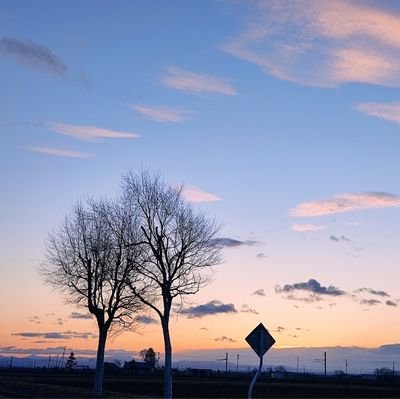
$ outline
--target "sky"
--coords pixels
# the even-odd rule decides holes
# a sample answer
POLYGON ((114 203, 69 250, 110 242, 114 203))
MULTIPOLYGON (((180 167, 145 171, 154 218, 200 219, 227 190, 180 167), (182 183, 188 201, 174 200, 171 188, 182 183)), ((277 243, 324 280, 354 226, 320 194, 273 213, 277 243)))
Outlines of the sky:
MULTIPOLYGON (((275 348, 325 348, 329 347, 394 348, 400 342, 399 241, 400 235, 400 184, 397 174, 400 164, 400 5, 393 1, 255 1, 225 0, 183 1, 100 1, 0 0, 0 184, 0 299, 2 314, 0 333, 0 355, 59 352, 63 346, 81 353, 96 349, 96 327, 86 310, 65 304, 65 299, 43 283, 36 269, 43 259, 46 235, 57 227, 76 201, 89 197, 118 196, 122 175, 145 168, 160 172, 170 184, 185 184, 185 200, 222 223, 223 262, 210 272, 211 283, 175 309, 171 329, 174 352, 221 350, 221 358, 226 350, 249 349, 243 338, 262 321, 276 340, 275 348)), ((155 314, 149 313, 140 319, 139 329, 110 337, 107 350, 135 353, 148 346, 163 352, 161 329, 155 314)))

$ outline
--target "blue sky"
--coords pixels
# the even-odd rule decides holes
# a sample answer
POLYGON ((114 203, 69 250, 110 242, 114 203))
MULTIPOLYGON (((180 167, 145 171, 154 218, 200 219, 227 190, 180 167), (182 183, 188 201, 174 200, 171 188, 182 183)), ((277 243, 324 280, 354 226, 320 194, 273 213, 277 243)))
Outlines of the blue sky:
MULTIPOLYGON (((261 321, 275 332, 279 347, 354 345, 372 347, 399 342, 398 291, 400 184, 396 173, 399 168, 400 78, 400 8, 395 2, 359 1, 306 2, 244 1, 101 2, 5 1, 0 1, 0 111, 1 243, 0 263, 1 267, 0 300, 14 304, 5 311, 6 328, 0 333, 0 344, 27 347, 52 345, 50 332, 93 331, 92 321, 69 316, 78 310, 64 305, 62 299, 43 285, 35 269, 43 255, 43 243, 48 231, 54 229, 74 202, 87 196, 116 196, 122 175, 129 169, 149 168, 161 172, 171 184, 185 183, 187 199, 224 224, 223 237, 231 239, 224 250, 225 262, 216 268, 212 283, 190 301, 177 319, 174 346, 180 350, 244 346, 243 337, 261 321), (187 317, 197 305, 211 312, 187 317), (34 343, 25 332, 42 335, 41 343, 34 343)), ((140 334, 122 335, 110 343, 111 348, 136 349, 152 345, 162 348, 158 325, 147 325, 146 339, 140 334)), ((76 348, 89 345, 76 334, 68 337, 76 348)))

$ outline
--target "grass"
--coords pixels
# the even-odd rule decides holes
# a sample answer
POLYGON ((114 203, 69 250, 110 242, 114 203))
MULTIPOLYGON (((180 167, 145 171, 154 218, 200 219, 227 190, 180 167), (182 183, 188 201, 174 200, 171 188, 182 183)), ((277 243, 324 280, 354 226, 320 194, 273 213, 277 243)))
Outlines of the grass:
MULTIPOLYGON (((312 380, 259 380, 255 386, 253 393, 253 398, 400 398, 400 385, 396 383, 385 384, 369 381, 345 380, 341 381, 332 379, 325 380, 320 378, 312 380)), ((71 372, 47 370, 0 370, 0 397, 28 398, 89 398, 93 380, 93 372, 71 372)), ((174 397, 179 398, 246 398, 251 378, 219 375, 208 377, 175 377, 173 387, 174 397)), ((151 398, 162 397, 162 378, 152 376, 105 375, 103 398, 151 398)))

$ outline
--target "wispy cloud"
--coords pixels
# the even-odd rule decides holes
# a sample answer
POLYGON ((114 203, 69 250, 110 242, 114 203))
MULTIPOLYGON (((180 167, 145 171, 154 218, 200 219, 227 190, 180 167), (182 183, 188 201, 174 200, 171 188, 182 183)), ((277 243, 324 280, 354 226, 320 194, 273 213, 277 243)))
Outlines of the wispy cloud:
POLYGON ((65 331, 66 332, 23 332, 13 333, 10 335, 17 336, 27 338, 33 338, 56 339, 82 339, 95 338, 98 336, 90 332, 65 331))
POLYGON ((266 254, 262 252, 261 252, 256 255, 257 259, 262 260, 266 258, 267 258, 266 254))
POLYGON ((279 78, 303 84, 324 87, 333 87, 343 83, 354 82, 370 83, 391 86, 400 86, 400 55, 398 50, 400 46, 400 15, 379 9, 378 3, 373 7, 366 3, 349 0, 328 1, 312 0, 289 0, 284 2, 273 1, 251 2, 249 8, 248 24, 241 34, 223 44, 222 49, 232 55, 257 65, 267 72, 279 78))
POLYGON ((221 238, 215 239, 215 243, 220 246, 223 247, 231 248, 247 246, 253 246, 259 243, 257 242, 259 241, 251 240, 246 240, 244 241, 227 237, 219 237, 221 238))
POLYGON ((387 300, 386 302, 385 300, 385 303, 387 306, 396 307, 398 306, 397 303, 391 300, 387 300))
POLYGON ((369 306, 375 306, 382 303, 381 302, 381 301, 374 299, 361 299, 359 303, 360 305, 369 306))
POLYGON ((65 76, 67 69, 66 65, 48 48, 44 46, 28 40, 21 40, 9 37, 4 37, 0 39, 0 54, 13 60, 20 64, 36 68, 60 76, 65 76))
POLYGON ((313 293, 303 296, 299 296, 295 294, 290 294, 283 298, 289 300, 294 301, 305 302, 303 303, 309 304, 322 301, 324 300, 320 295, 313 293))
POLYGON ((382 290, 377 290, 370 288, 360 288, 354 291, 354 292, 358 294, 359 293, 365 293, 374 295, 384 297, 389 297, 390 295, 386 292, 382 290))
MULTIPOLYGON (((13 346, 0 346, 0 354, 4 356, 5 355, 33 355, 40 356, 57 355, 61 355, 65 349, 65 346, 58 346, 43 348, 33 347, 35 348, 24 348, 13 346)), ((122 349, 107 349, 106 352, 106 359, 115 359, 117 358, 121 359, 132 359, 133 352, 122 349)), ((95 358, 97 350, 93 349, 74 349, 75 355, 82 356, 86 356, 95 358)), ((40 343, 45 343, 50 341, 40 341, 40 343)))
POLYGON ((243 304, 241 308, 240 312, 244 313, 257 314, 255 315, 259 314, 259 312, 252 308, 247 304, 243 304))
POLYGON ((223 314, 238 313, 233 304, 225 304, 217 300, 214 300, 202 305, 194 306, 181 310, 180 313, 185 315, 189 318, 201 318, 210 315, 223 314))
POLYGON ((185 120, 188 114, 193 112, 188 110, 183 109, 163 106, 150 106, 138 105, 130 104, 129 107, 144 118, 164 123, 179 123, 185 120))
POLYGON ((368 115, 383 119, 395 123, 400 124, 400 102, 384 103, 378 103, 370 102, 368 103, 362 103, 355 106, 355 109, 368 115))
POLYGON ((303 282, 291 284, 286 284, 282 287, 278 285, 275 288, 275 292, 279 294, 280 293, 291 293, 295 291, 308 291, 314 294, 332 296, 340 296, 345 295, 344 291, 339 289, 336 287, 331 285, 327 287, 320 284, 317 280, 313 279, 309 279, 307 282, 303 282))
POLYGON ((87 153, 78 151, 74 151, 65 149, 48 147, 28 147, 29 150, 35 152, 53 156, 61 157, 74 158, 79 158, 83 159, 88 158, 93 158, 95 155, 91 153, 87 153))
POLYGON ((255 291, 250 295, 262 296, 266 296, 265 291, 264 289, 259 289, 255 291))
POLYGON ((140 324, 150 325, 153 324, 158 324, 158 321, 154 318, 150 316, 143 315, 141 316, 137 316, 134 318, 135 322, 136 322, 140 324))
POLYGON ((183 197, 187 200, 191 202, 210 202, 219 201, 223 199, 214 194, 204 191, 197 187, 193 186, 184 186, 182 193, 183 197))
POLYGON ((214 339, 217 342, 226 342, 233 343, 238 342, 234 339, 226 336, 220 336, 222 337, 218 337, 214 339))
POLYGON ((92 319, 93 316, 90 314, 85 313, 85 314, 77 312, 72 312, 69 316, 69 318, 74 319, 92 319))
POLYGON ((340 236, 330 235, 330 237, 329 237, 331 241, 338 242, 340 241, 351 242, 351 240, 345 236, 344 235, 340 236))
POLYGON ((293 224, 290 229, 290 230, 298 232, 312 232, 321 230, 326 228, 327 227, 322 225, 306 224, 293 224))
POLYGON ((290 216, 303 217, 311 217, 318 216, 369 209, 396 207, 400 207, 400 196, 393 194, 382 192, 366 192, 364 193, 351 193, 341 194, 327 200, 313 201, 301 203, 289 211, 290 216))
POLYGON ((141 137, 138 134, 129 132, 120 131, 112 130, 101 128, 95 126, 83 125, 72 125, 60 123, 55 123, 51 122, 46 124, 48 129, 57 133, 66 135, 74 137, 83 140, 89 141, 93 141, 100 138, 117 139, 123 138, 124 139, 133 139, 141 137))
POLYGON ((200 74, 187 71, 173 67, 167 68, 167 75, 162 78, 162 82, 165 86, 179 90, 188 92, 201 93, 215 93, 227 95, 236 95, 236 89, 227 80, 212 76, 200 74))

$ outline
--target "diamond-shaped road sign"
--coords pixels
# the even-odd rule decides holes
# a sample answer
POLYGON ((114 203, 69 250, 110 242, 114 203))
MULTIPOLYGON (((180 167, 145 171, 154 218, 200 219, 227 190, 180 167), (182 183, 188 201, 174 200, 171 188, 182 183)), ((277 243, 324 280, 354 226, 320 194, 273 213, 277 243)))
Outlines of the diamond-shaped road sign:
POLYGON ((261 322, 245 339, 249 345, 256 353, 260 358, 273 346, 276 341, 275 340, 261 322))

